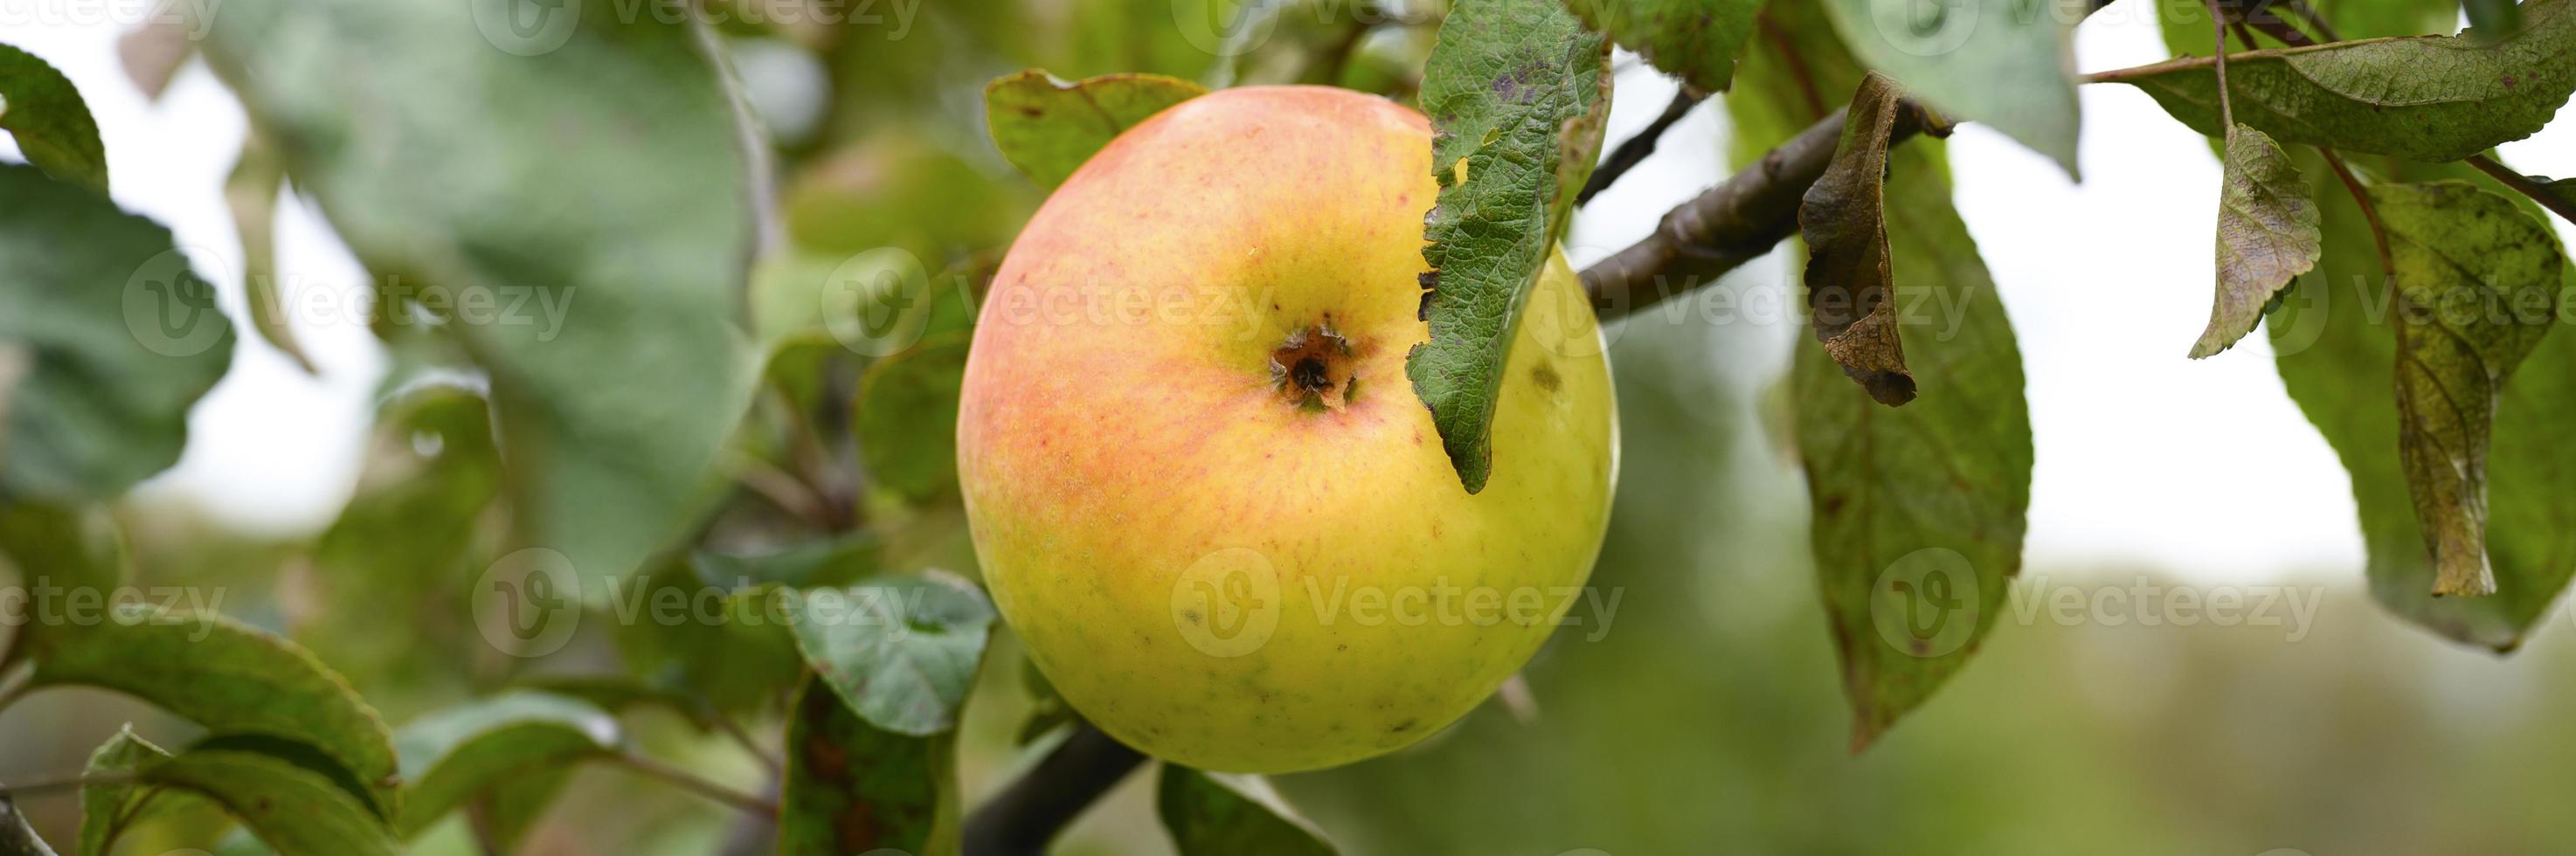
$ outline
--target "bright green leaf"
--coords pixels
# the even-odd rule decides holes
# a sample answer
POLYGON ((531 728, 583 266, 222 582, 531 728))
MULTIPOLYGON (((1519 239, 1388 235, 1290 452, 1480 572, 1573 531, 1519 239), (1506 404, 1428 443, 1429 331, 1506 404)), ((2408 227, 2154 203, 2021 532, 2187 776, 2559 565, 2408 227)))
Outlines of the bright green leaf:
POLYGON ((413 837, 471 797, 507 780, 530 776, 584 759, 614 753, 620 740, 619 722, 607 712, 579 699, 523 690, 446 709, 408 724, 394 736, 405 788, 397 830, 404 837, 413 837))
POLYGON ((2492 594, 2496 584, 2485 553, 2489 436, 2506 381, 2556 322, 2557 295, 2566 261, 2546 226, 2519 210, 2508 199, 2464 183, 2374 185, 2369 193, 2387 233, 2399 300, 2391 329, 2398 341, 2397 392, 2400 450, 2417 517, 2434 559, 2436 595, 2492 594))
POLYGON ((142 807, 155 798, 156 792, 126 779, 141 769, 170 756, 168 752, 136 735, 129 725, 93 752, 82 777, 101 781, 82 787, 81 794, 82 819, 79 854, 109 854, 117 837, 138 820, 142 807))
POLYGON ((968 583, 943 573, 883 577, 847 588, 810 590, 798 597, 794 632, 799 650, 824 683, 869 724, 900 734, 925 737, 952 729, 983 652, 995 612, 983 593, 968 583))
POLYGON ((2307 184, 2285 151, 2260 131, 2240 125, 2226 138, 2216 244, 2217 278, 2212 318, 2189 354, 2196 359, 2220 353, 2251 331, 2295 277, 2313 268, 2321 252, 2317 215, 2307 184))
POLYGON ((959 397, 971 335, 960 332, 921 342, 920 346, 871 365, 859 387, 856 428, 861 458, 874 482, 914 502, 927 502, 956 493, 955 439, 959 397))
POLYGON ((1333 856, 1337 851, 1320 832, 1290 811, 1261 777, 1214 774, 1166 763, 1160 768, 1157 798, 1160 817, 1180 856, 1333 856))
POLYGON ((1114 73, 1068 83, 1036 68, 996 79, 984 90, 990 133, 1005 158, 1040 185, 1051 189, 1063 183, 1088 159, 1125 130, 1174 105, 1206 92, 1204 88, 1185 80, 1154 74, 1114 73))
POLYGON ((787 730, 787 770, 782 789, 777 852, 783 856, 839 856, 885 850, 929 856, 953 856, 959 848, 960 816, 954 736, 945 734, 917 738, 880 730, 854 714, 822 681, 808 681, 799 692, 787 730))
MULTIPOLYGON (((2539 131, 2576 89, 2576 0, 2535 0, 2525 5, 2525 29, 2510 38, 2488 41, 2473 34, 2362 39, 2298 48, 2229 52, 2227 72, 2234 119, 2286 143, 2303 143, 2433 162, 2458 160, 2539 131)), ((2223 136, 2212 58, 2181 59, 2095 75, 2095 79, 2132 84, 2156 99, 2172 116, 2207 136, 2223 136)))
POLYGON ((124 692, 198 723, 216 735, 260 735, 308 744, 356 777, 373 797, 371 809, 389 815, 395 798, 396 759, 385 724, 340 676, 299 645, 218 615, 167 612, 149 604, 117 604, 91 622, 51 626, 28 640, 36 664, 32 686, 87 685, 124 692))
POLYGON ((186 439, 186 412, 230 367, 231 328, 215 305, 212 287, 195 275, 165 228, 144 218, 124 214, 103 196, 26 166, 0 165, 0 268, 0 363, 15 364, 0 375, 16 375, 15 385, 0 380, 1 441, 7 456, 0 464, 0 491, 32 498, 72 501, 114 498, 135 483, 174 464, 186 439))
POLYGON ((1565 229, 1576 197, 1595 162, 1610 101, 1606 43, 1552 0, 1461 0, 1443 22, 1424 75, 1420 102, 1433 127, 1433 174, 1442 189, 1426 221, 1423 314, 1431 333, 1407 357, 1407 372, 1469 494, 1482 490, 1492 467, 1489 433, 1507 356, 1526 300, 1565 229))
MULTIPOLYGON (((1867 67, 1886 73, 1924 102, 1948 116, 1979 121, 2056 161, 2071 176, 2077 175, 2077 143, 2080 123, 2070 33, 2091 9, 2090 0, 1952 0, 1948 2, 1889 2, 1885 0, 1824 0, 1841 35, 1867 67)), ((1819 79, 1814 81, 1822 91, 1840 92, 1819 79)))
POLYGON ((381 328, 417 325, 427 315, 489 375, 496 434, 508 457, 517 546, 555 549, 589 582, 629 573, 674 535, 743 409, 755 369, 739 320, 753 237, 745 161, 718 73, 687 25, 670 16, 621 14, 613 0, 589 0, 531 38, 561 36, 558 44, 513 37, 508 0, 437 3, 231 1, 212 22, 205 55, 242 98, 256 127, 278 142, 299 185, 317 199, 357 257, 375 274, 381 328))
MULTIPOLYGON (((1894 410, 1875 403, 1819 347, 1797 346, 1789 386, 1812 509, 1811 545, 1854 719, 1854 746, 1866 745, 1961 670, 2003 611, 2009 580, 2019 570, 2033 456, 2020 353, 1996 288, 1951 200, 1940 141, 1916 138, 1890 152, 1884 199, 1891 265, 1904 273, 1893 294, 1908 366, 1925 387, 1942 391, 1894 410)), ((1728 103, 1737 127, 1739 161, 1746 163, 1822 118, 1837 105, 1815 103, 1789 72, 1790 50, 1819 91, 1854 92, 1864 76, 1812 4, 1774 3, 1766 12, 1780 31, 1796 36, 1779 50, 1758 51, 1728 103)))
POLYGON ((1688 85, 1703 92, 1717 92, 1730 88, 1737 59, 1743 54, 1762 3, 1758 0, 1564 0, 1565 5, 1591 28, 1608 34, 1620 45, 1640 54, 1657 68, 1681 78, 1688 85))
POLYGON ((69 79, 42 59, 10 45, 0 44, 0 129, 11 133, 28 163, 61 180, 82 184, 103 198, 108 191, 108 165, 97 125, 79 92, 69 79))
POLYGON ((251 750, 193 749, 143 768, 139 780, 149 785, 194 791, 221 805, 281 856, 364 856, 397 854, 399 847, 384 821, 327 777, 287 760, 251 750))
MULTIPOLYGON (((2395 400, 2399 354, 2388 290, 2367 220, 2341 184, 2321 181, 2315 191, 2324 243, 2318 271, 2300 278, 2266 323, 2285 388, 2336 451, 2350 477, 2367 553, 2367 572, 2373 596, 2400 616, 2452 639, 2501 651, 2514 649, 2535 628, 2576 570, 2576 506, 2565 501, 2566 485, 2576 484, 2576 448, 2567 444, 2565 426, 2576 419, 2576 335, 2546 336, 2495 403, 2488 458, 2486 553, 2496 580, 2496 594, 2480 597, 2435 597, 2436 570, 2418 522, 2399 450, 2401 420, 2395 400)), ((2356 158, 2354 167, 2401 181, 2465 180, 2496 193, 2503 189, 2463 164, 2371 163, 2356 158)), ((2302 167, 2311 173, 2327 167, 2308 153, 2302 167)), ((2576 285, 2576 273, 2563 278, 2561 296, 2576 285)), ((2519 208, 2536 218, 2537 208, 2524 204, 2519 208)))

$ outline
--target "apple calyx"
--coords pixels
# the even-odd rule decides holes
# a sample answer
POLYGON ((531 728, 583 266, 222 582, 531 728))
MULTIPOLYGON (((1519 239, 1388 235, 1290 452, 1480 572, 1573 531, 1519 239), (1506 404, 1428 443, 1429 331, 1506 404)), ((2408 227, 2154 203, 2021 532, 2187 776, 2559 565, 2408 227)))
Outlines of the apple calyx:
POLYGON ((1348 404, 1355 392, 1354 349, 1348 339, 1335 330, 1328 317, 1318 325, 1293 331, 1273 353, 1270 365, 1271 380, 1282 396, 1302 409, 1313 411, 1339 409, 1348 404))

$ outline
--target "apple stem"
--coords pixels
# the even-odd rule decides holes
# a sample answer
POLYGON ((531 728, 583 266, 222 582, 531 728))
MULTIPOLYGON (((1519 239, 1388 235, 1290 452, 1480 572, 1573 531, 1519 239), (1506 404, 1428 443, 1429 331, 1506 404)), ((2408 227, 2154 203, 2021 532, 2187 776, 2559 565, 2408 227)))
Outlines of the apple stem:
POLYGON ((1070 734, 1031 769, 977 809, 964 821, 963 856, 1043 856, 1048 843, 1070 822, 1145 762, 1146 756, 1106 735, 1088 722, 1076 721, 1070 734))

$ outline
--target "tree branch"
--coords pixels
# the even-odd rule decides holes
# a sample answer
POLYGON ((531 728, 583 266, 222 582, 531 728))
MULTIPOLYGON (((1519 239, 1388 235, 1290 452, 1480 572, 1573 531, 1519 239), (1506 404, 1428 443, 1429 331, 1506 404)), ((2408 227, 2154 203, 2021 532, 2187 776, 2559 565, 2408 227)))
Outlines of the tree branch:
POLYGON ((1705 93, 1696 92, 1686 86, 1677 93, 1658 118, 1637 134, 1624 141, 1609 154, 1590 176, 1575 201, 1578 206, 1588 203, 1593 197, 1607 188, 1626 172, 1654 152, 1662 135, 1694 106, 1707 97, 1705 93))
MULTIPOLYGON (((1796 215, 1804 194, 1830 163, 1843 133, 1844 110, 1838 109, 1765 155, 1760 161, 1668 212, 1650 236, 1581 271, 1581 280, 1598 316, 1605 321, 1624 317, 1682 293, 1714 283, 1723 274, 1765 253, 1798 230, 1796 215)), ((1949 127, 1909 100, 1900 110, 1890 145, 1926 131, 1945 137, 1949 127)))
POLYGON ((2466 159, 2469 164, 2505 185, 2530 198, 2538 204, 2571 221, 2576 221, 2576 206, 2546 190, 2541 182, 2513 170, 2485 155, 2474 155, 2466 159))
POLYGON ((962 852, 967 856, 1042 856, 1048 843, 1075 817, 1145 762, 1147 757, 1084 722, 1076 722, 1070 734, 1038 764, 972 813, 964 823, 962 852))

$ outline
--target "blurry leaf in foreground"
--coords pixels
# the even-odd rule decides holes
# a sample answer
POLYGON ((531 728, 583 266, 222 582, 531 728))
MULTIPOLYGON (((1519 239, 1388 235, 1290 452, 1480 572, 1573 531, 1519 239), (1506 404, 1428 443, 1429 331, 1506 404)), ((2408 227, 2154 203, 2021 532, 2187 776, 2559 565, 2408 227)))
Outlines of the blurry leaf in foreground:
POLYGON ((152 606, 132 603, 115 605, 105 619, 90 625, 47 626, 45 633, 29 635, 30 655, 37 664, 30 686, 88 685, 123 692, 195 722, 217 735, 261 735, 308 745, 353 775, 370 792, 370 811, 389 815, 395 800, 396 762, 388 731, 375 712, 343 680, 302 646, 212 613, 174 613, 152 606))
MULTIPOLYGON (((2056 162, 2070 177, 2076 174, 2080 111, 2076 96, 2071 29, 2090 10, 2086 0, 1952 0, 1934 4, 1852 0, 1821 0, 1841 35, 1865 67, 1887 74, 1944 115, 1986 124, 2056 162)), ((1814 38, 1809 34, 1786 30, 1799 40, 1814 38)), ((1825 91, 1840 91, 1817 80, 1825 91)))
POLYGON ((2374 185, 2369 194, 2387 231, 2399 300, 2391 330, 2398 340, 2397 401, 2400 452, 2417 515, 2433 557, 2436 595, 2475 595, 2495 592, 2496 583, 2486 555, 2487 463, 2495 412, 2507 380, 2553 326, 2565 259, 2547 227, 2515 207, 2511 200, 2464 183, 2374 185))
POLYGON ((229 749, 192 749, 141 768, 137 780, 148 785, 193 791, 219 804, 281 856, 391 856, 401 851, 385 822, 325 776, 281 758, 258 752, 229 749))
POLYGON ((96 123, 82 97, 69 79, 42 59, 13 46, 0 43, 0 128, 14 137, 27 162, 60 180, 82 184, 104 198, 108 189, 108 165, 96 123))
POLYGON ((754 369, 739 321, 753 231, 745 162, 716 69, 678 16, 621 15, 612 0, 587 0, 553 49, 521 55, 507 32, 478 26, 477 3, 286 2, 282 0, 230 0, 211 24, 205 56, 242 99, 255 125, 279 144, 300 187, 316 197, 349 247, 374 275, 380 320, 434 324, 486 370, 499 444, 511 450, 509 489, 518 546, 557 550, 587 582, 627 574, 674 536, 744 407, 754 369))
POLYGON ((926 502, 957 494, 956 433, 960 394, 971 335, 961 332, 923 341, 918 347, 871 365, 858 392, 857 427, 860 455, 873 482, 915 503, 926 502))
POLYGON ((101 781, 83 787, 81 793, 82 821, 78 854, 110 854, 118 836, 137 821, 146 803, 157 797, 150 789, 137 787, 129 778, 140 769, 170 756, 168 752, 139 737, 128 724, 93 752, 82 777, 101 781))
MULTIPOLYGON (((2367 554, 2367 573, 2373 597, 2403 618, 2449 638, 2499 651, 2512 651, 2537 628, 2576 569, 2576 503, 2567 502, 2567 485, 2576 484, 2576 447, 2566 443, 2566 425, 2576 422, 2576 335, 2546 335, 2525 360, 2494 406, 2487 461, 2485 550, 2497 591, 2485 597, 2436 597, 2436 568, 2417 518, 2400 449, 2402 421, 2395 401, 2399 349, 2386 282, 2367 219, 2341 184, 2321 181, 2314 192, 2325 242, 2317 272, 2300 278, 2266 324, 2285 389, 2336 452, 2350 478, 2367 554)), ((2353 167, 2409 183, 2460 179, 2497 193, 2504 189, 2464 164, 2375 163, 2354 158, 2353 167)), ((2576 282, 2576 272, 2562 272, 2560 305, 2576 282)), ((2328 167, 2312 154, 2302 154, 2304 170, 2313 173, 2328 167)), ((2537 206, 2518 200, 2514 207, 2537 219, 2537 206)))
POLYGON ((1521 312, 1567 227, 1575 198, 1594 168, 1611 99, 1607 42, 1552 0, 1463 0, 1443 19, 1419 97, 1433 131, 1432 173, 1441 190, 1425 221, 1422 313, 1430 335, 1407 355, 1406 372, 1467 492, 1481 492, 1494 466, 1489 436, 1509 350, 1519 328, 1521 312))
POLYGON ((255 132, 245 135, 241 154, 225 182, 224 195, 240 238, 243 262, 241 276, 253 329, 310 375, 317 371, 295 337, 287 317, 285 287, 275 267, 275 243, 273 235, 277 199, 285 179, 284 163, 272 146, 255 132))
POLYGON ((1828 356, 1879 403, 1896 407, 1916 397, 1916 382, 1906 367, 1898 334, 1883 196, 1891 137, 1903 106, 1903 89, 1881 74, 1868 74, 1853 97, 1834 160, 1804 195, 1797 218, 1811 252, 1803 274, 1810 325, 1828 356))
POLYGON ((988 599, 972 584, 943 573, 886 576, 845 588, 803 592, 798 599, 794 632, 798 646, 824 686, 872 726, 905 735, 926 736, 952 729, 982 656, 995 613, 988 599))
POLYGON ((231 363, 231 328, 215 305, 212 287, 196 276, 167 229, 147 219, 126 214, 97 192, 53 178, 28 165, 0 165, 0 268, 0 357, 21 360, 14 385, 0 384, 7 424, 0 432, 7 458, 0 460, 0 493, 63 501, 109 499, 176 462, 186 438, 186 411, 224 375, 231 363))
POLYGON ((527 777, 583 759, 615 752, 621 735, 617 719, 592 704, 568 697, 523 691, 480 700, 441 711, 408 724, 395 737, 405 784, 397 831, 405 837, 415 836, 471 797, 506 780, 527 777))
POLYGON ((2321 249, 2316 213, 2307 184, 2287 154, 2263 132, 2239 125, 2226 137, 2221 201, 2217 224, 2217 281, 2211 321, 2189 354, 2194 358, 2209 357, 2226 349, 2251 331, 2295 277, 2315 267, 2321 249))
POLYGON ((1157 793, 1158 812, 1180 856, 1333 856, 1337 851, 1320 832, 1293 813, 1262 778, 1210 773, 1167 763, 1160 765, 1157 793))
POLYGON ((954 737, 946 734, 915 738, 878 729, 851 712, 837 694, 818 680, 810 680, 797 692, 786 737, 787 770, 782 789, 777 852, 783 856, 835 856, 892 849, 902 853, 940 854, 957 852, 961 832, 954 737))
POLYGON ((1067 83, 1037 68, 996 79, 985 90, 988 124, 994 141, 1006 159, 1042 187, 1054 188, 1120 133, 1171 106, 1206 92, 1204 88, 1185 80, 1154 74, 1108 74, 1067 83))

